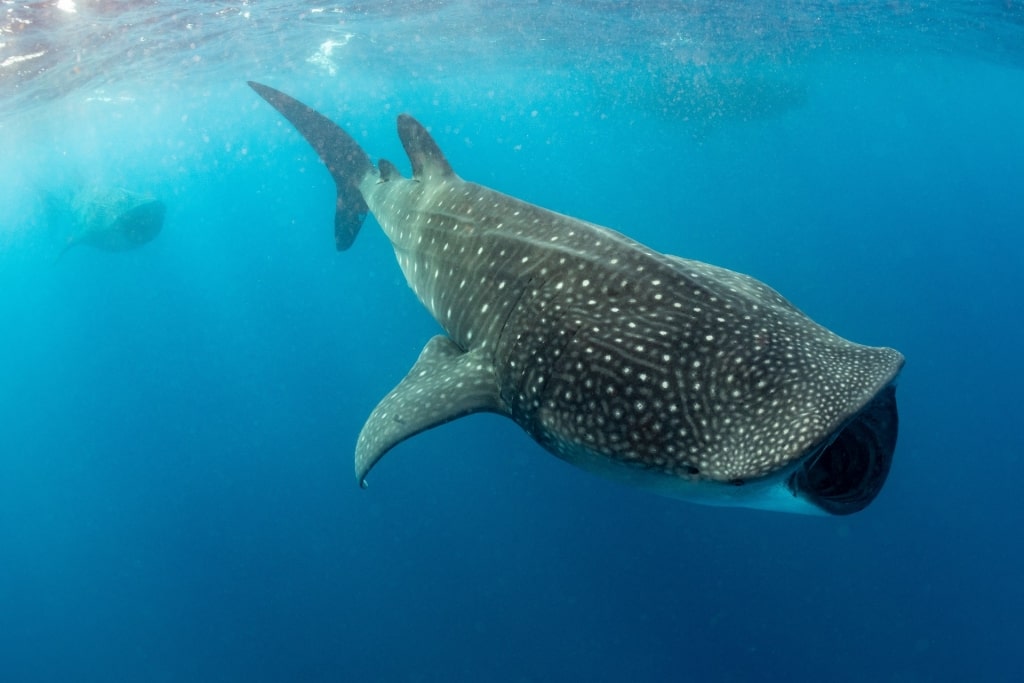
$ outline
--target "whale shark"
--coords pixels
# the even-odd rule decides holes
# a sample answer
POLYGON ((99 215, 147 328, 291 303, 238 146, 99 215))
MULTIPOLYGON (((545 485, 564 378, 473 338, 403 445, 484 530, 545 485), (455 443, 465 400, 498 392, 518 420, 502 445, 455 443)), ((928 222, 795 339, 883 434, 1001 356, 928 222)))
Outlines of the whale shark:
POLYGON ((106 251, 119 252, 137 248, 153 240, 160 233, 166 211, 165 203, 148 194, 136 192, 124 188, 89 185, 75 192, 65 203, 51 197, 49 211, 52 216, 58 216, 71 225, 70 233, 58 259, 74 246, 85 245, 106 251))
POLYGON ((408 177, 386 158, 374 162, 349 134, 323 114, 269 86, 249 81, 249 85, 293 125, 320 157, 336 184, 335 241, 339 251, 351 247, 368 213, 373 215, 388 238, 407 283, 444 331, 428 341, 410 371, 370 414, 355 443, 355 476, 364 488, 369 471, 396 445, 423 431, 473 413, 490 412, 510 418, 543 448, 571 464, 613 479, 691 502, 810 514, 846 515, 862 510, 877 497, 889 473, 897 439, 896 381, 905 360, 895 349, 854 344, 813 321, 772 288, 750 276, 694 260, 660 253, 610 229, 537 206, 460 178, 425 127, 406 113, 397 117, 397 132, 412 167, 408 177))

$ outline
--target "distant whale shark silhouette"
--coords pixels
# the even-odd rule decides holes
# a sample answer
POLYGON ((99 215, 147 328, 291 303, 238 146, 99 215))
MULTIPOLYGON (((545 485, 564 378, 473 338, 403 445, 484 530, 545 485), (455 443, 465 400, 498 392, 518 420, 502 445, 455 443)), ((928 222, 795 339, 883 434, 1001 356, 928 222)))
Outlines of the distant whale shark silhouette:
POLYGON ((413 167, 411 180, 385 159, 374 166, 359 145, 333 122, 302 103, 268 86, 250 82, 250 86, 295 126, 317 152, 336 182, 335 238, 340 251, 351 246, 367 213, 371 211, 391 242, 409 285, 446 332, 429 340, 410 372, 375 408, 358 437, 354 469, 359 483, 388 450, 414 434, 471 413, 488 410, 511 418, 544 448, 570 463, 625 482, 695 502, 807 513, 848 514, 863 509, 877 496, 889 472, 897 436, 896 378, 905 360, 897 350, 852 344, 812 321, 771 288, 748 276, 696 261, 660 254, 610 229, 555 213, 458 178, 426 129, 407 114, 398 116, 398 134, 413 167))
POLYGON ((133 192, 123 188, 113 187, 89 186, 75 193, 66 206, 58 207, 57 212, 67 217, 73 227, 60 256, 75 246, 84 245, 107 251, 124 251, 137 248, 153 240, 161 230, 166 210, 165 204, 149 195, 133 192))

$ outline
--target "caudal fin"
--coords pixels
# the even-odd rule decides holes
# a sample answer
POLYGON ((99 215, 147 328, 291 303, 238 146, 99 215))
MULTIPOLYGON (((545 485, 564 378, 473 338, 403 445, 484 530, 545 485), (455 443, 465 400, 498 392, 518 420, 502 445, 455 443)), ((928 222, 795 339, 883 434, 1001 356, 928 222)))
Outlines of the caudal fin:
POLYGON ((249 80, 248 85, 284 116, 312 146, 333 177, 337 193, 335 223, 335 237, 338 250, 346 250, 351 246, 369 210, 359 190, 359 185, 366 174, 375 171, 370 158, 354 139, 332 121, 308 106, 273 88, 249 80))

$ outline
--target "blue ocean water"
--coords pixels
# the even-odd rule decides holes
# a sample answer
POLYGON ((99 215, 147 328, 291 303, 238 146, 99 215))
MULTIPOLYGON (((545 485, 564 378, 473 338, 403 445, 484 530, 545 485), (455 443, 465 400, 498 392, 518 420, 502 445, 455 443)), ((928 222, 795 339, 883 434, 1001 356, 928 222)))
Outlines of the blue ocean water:
POLYGON ((1024 9, 1020 2, 694 2, 88 3, 5 3, 0 29, 0 681, 750 681, 1016 681, 1024 678, 1024 563, 1020 407, 1024 239, 1024 9), (393 116, 407 110, 429 126, 459 175, 553 209, 615 228, 658 249, 744 271, 772 285, 822 324, 855 341, 896 347, 908 357, 900 382, 901 434, 889 483, 869 509, 848 518, 808 517, 691 505, 605 482, 550 457, 507 420, 477 415, 422 434, 388 454, 363 492, 350 473, 355 437, 373 406, 406 372, 437 327, 408 290, 384 237, 370 219, 350 252, 333 250, 333 183, 303 139, 244 84, 250 78, 281 88, 339 121, 374 155, 404 162, 393 116), (164 230, 151 244, 120 254, 78 247, 57 258, 69 234, 48 208, 67 192, 96 183, 153 193, 168 205, 164 230))

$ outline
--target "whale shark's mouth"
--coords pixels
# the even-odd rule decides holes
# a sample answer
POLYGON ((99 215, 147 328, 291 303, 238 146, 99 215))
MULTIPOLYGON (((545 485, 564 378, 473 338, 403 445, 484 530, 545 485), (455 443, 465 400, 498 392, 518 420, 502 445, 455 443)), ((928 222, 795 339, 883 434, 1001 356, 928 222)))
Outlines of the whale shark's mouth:
POLYGON ((148 200, 123 212, 115 221, 115 229, 127 236, 132 245, 138 245, 150 241, 160 232, 166 211, 166 205, 160 200, 148 200))
POLYGON ((894 385, 890 384, 840 428, 832 440, 814 456, 806 460, 789 478, 788 486, 793 493, 830 514, 845 515, 860 511, 873 501, 880 491, 889 473, 896 442, 898 427, 898 415, 894 385))

